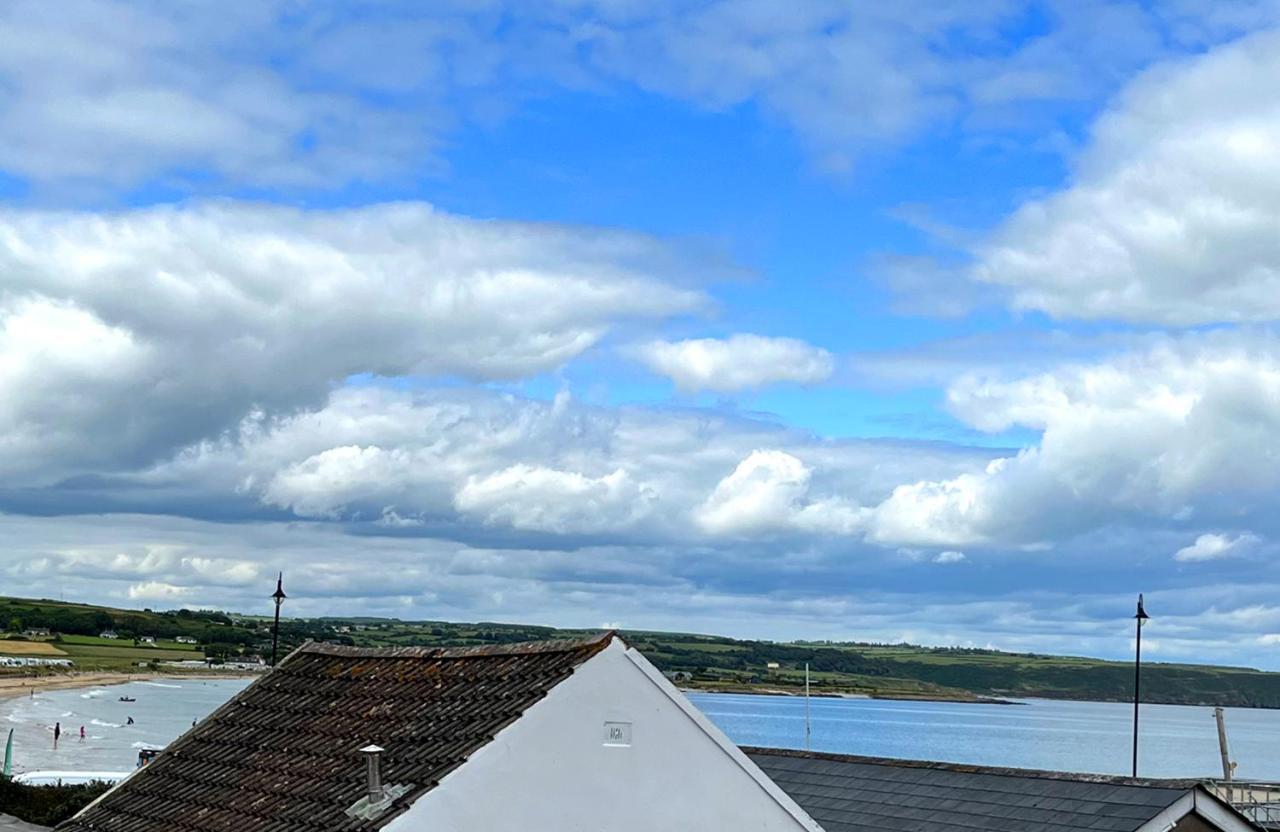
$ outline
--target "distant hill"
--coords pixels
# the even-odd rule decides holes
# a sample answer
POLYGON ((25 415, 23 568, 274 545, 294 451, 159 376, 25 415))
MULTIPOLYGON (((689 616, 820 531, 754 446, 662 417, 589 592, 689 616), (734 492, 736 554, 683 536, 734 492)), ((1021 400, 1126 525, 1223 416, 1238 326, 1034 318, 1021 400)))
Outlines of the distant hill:
MULTIPOLYGON (((706 690, 800 692, 808 662, 813 693, 973 701, 992 698, 1046 698, 1128 702, 1132 694, 1132 665, 1126 662, 981 650, 859 643, 779 643, 694 634, 624 631, 624 637, 682 686, 706 690)), ((49 628, 51 643, 82 666, 100 669, 134 661, 145 648, 123 647, 141 636, 154 636, 165 655, 185 648, 216 661, 269 654, 269 617, 216 611, 174 611, 128 610, 54 601, 0 597, 0 627, 13 637, 30 628, 49 628), (126 644, 106 646, 95 637, 113 630, 126 644), (177 636, 196 640, 196 645, 176 643, 177 636)), ((364 646, 469 645, 504 643, 579 635, 586 631, 526 625, 424 621, 332 616, 313 619, 281 619, 281 655, 308 639, 364 646)), ((1280 674, 1247 668, 1146 662, 1143 668, 1143 700, 1154 703, 1280 708, 1280 674)), ((0 641, 0 656, 6 653, 4 641, 0 641)))

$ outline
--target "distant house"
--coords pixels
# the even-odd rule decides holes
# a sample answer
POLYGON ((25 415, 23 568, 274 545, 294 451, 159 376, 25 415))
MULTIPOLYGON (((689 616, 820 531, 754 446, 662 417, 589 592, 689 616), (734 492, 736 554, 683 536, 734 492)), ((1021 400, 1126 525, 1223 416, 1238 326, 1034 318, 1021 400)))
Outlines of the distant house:
POLYGON ((189 644, 195 645, 199 643, 198 639, 190 636, 180 635, 175 638, 176 643, 189 644))
POLYGON ((25 656, 0 656, 0 667, 47 667, 70 668, 74 666, 72 659, 63 659, 25 656))
POLYGON ((58 828, 67 832, 98 830, 228 830, 387 832, 479 830, 638 832, 750 829, 754 832, 822 832, 815 822, 635 651, 612 633, 590 639, 465 648, 360 648, 307 643, 169 746, 159 756, 58 828))
POLYGON ((33 627, 23 630, 22 635, 26 638, 46 638, 51 636, 52 634, 49 628, 33 627))
POLYGON ((768 662, 766 665, 767 670, 773 671, 780 669, 780 664, 777 662, 768 662))
POLYGON ((119 638, 119 635, 113 630, 105 630, 100 633, 98 637, 105 639, 110 639, 114 640, 119 638))
POLYGON ((1048 772, 744 747, 746 754, 826 830, 909 830, 913 832, 954 832, 958 830, 996 830, 1007 832, 1250 832, 1256 828, 1249 820, 1194 780, 1150 780, 1088 774, 1048 772))
POLYGON ((137 638, 139 643, 144 644, 154 645, 156 642, 156 637, 148 635, 144 635, 137 638))

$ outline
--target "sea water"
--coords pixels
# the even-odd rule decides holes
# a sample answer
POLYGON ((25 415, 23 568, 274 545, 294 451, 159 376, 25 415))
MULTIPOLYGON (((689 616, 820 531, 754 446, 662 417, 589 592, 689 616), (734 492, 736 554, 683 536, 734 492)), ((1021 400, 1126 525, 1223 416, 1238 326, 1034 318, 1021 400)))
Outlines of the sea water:
MULTIPOLYGON (((1131 763, 1132 706, 1122 703, 1025 700, 1013 705, 972 704, 813 697, 809 703, 812 749, 863 755, 1085 772, 1128 774, 1131 763)), ((249 680, 181 679, 43 692, 31 697, 0 699, 0 743, 10 727, 15 729, 15 767, 18 772, 43 769, 128 771, 135 765, 139 747, 164 747, 248 684, 249 680), (62 738, 54 749, 52 728, 60 721, 62 738), (85 725, 85 741, 79 739, 79 726, 85 725), (121 696, 137 699, 133 702, 119 702, 121 696)), ((1140 773, 1155 777, 1219 777, 1221 772, 1213 713, 1210 707, 1143 705, 1141 713, 1140 773)), ((804 748, 805 702, 800 697, 692 693, 689 699, 738 744, 804 748)), ((1280 710, 1226 709, 1232 757, 1239 762, 1238 777, 1280 781, 1280 710)))
MULTIPOLYGON (((1014 704, 978 704, 813 697, 809 700, 811 749, 848 754, 1106 774, 1130 774, 1132 763, 1132 704, 1021 699, 1014 704)), ((1142 705, 1140 715, 1139 773, 1151 777, 1222 777, 1213 707, 1142 705)), ((694 693, 689 698, 737 744, 803 749, 805 742, 805 703, 802 697, 694 693)), ((1225 714, 1232 758, 1238 762, 1237 777, 1280 781, 1280 710, 1227 708, 1225 714)))
POLYGON ((9 729, 14 729, 14 773, 40 770, 129 771, 136 765, 138 750, 145 747, 163 747, 248 684, 249 679, 165 679, 106 686, 44 691, 0 700, 0 754, 9 729), (54 726, 61 725, 61 737, 54 747, 54 726), (120 702, 121 697, 133 698, 133 702, 120 702), (81 725, 86 733, 83 741, 80 737, 81 725))

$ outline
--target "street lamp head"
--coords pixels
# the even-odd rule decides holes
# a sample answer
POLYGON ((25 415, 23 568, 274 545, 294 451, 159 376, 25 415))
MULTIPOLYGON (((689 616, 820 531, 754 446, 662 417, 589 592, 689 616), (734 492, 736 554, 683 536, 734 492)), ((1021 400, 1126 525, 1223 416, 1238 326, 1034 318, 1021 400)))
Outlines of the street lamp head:
POLYGON ((282 571, 278 576, 277 586, 275 591, 271 596, 275 601, 276 605, 279 606, 287 597, 282 587, 282 571))
POLYGON ((1143 623, 1151 617, 1145 612, 1143 599, 1143 595, 1140 593, 1138 597, 1137 606, 1137 610, 1134 618, 1143 623))

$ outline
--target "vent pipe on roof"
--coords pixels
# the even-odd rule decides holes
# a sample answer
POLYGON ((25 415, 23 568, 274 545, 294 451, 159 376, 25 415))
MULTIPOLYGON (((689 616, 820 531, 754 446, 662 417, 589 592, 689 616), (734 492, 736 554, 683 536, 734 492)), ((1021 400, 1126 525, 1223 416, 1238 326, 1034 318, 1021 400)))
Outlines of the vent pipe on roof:
POLYGON ((359 752, 365 756, 367 769, 367 780, 368 800, 369 804, 375 804, 380 802, 385 798, 380 769, 380 755, 385 750, 374 743, 360 749, 359 752))

